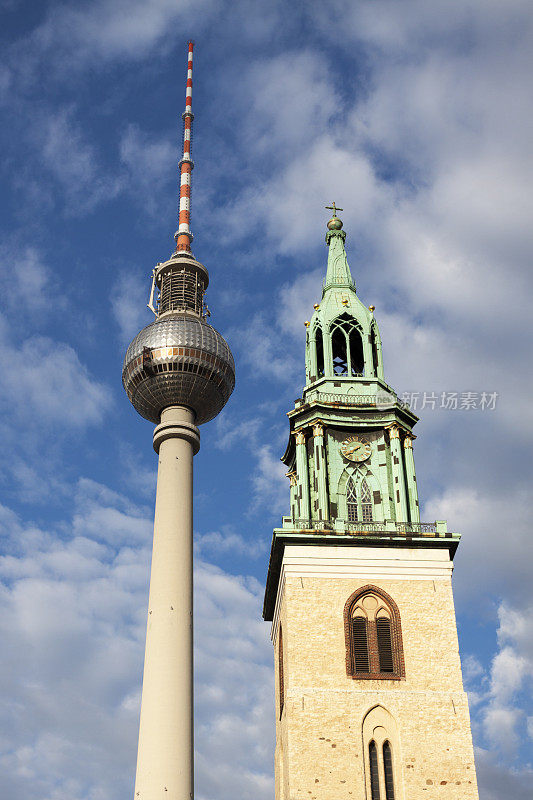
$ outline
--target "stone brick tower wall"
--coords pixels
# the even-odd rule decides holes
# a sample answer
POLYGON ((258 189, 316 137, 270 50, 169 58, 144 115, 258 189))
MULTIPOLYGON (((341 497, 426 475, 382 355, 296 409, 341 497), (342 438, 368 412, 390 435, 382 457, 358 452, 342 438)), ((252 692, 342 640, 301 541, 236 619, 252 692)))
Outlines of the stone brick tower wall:
MULTIPOLYGON (((478 798, 467 699, 463 690, 451 584, 451 563, 445 550, 406 549, 400 555, 392 548, 347 548, 285 546, 282 570, 282 585, 273 632, 276 664, 279 668, 279 630, 283 637, 283 709, 280 715, 280 670, 276 668, 276 799, 281 800, 361 800, 371 797, 368 752, 370 740, 390 740, 394 763, 395 799, 439 798, 472 800, 478 798), (405 678, 359 680, 347 675, 344 606, 350 596, 364 586, 373 586, 387 593, 395 601, 400 613, 405 678)), ((379 797, 387 798, 384 788, 379 797)))

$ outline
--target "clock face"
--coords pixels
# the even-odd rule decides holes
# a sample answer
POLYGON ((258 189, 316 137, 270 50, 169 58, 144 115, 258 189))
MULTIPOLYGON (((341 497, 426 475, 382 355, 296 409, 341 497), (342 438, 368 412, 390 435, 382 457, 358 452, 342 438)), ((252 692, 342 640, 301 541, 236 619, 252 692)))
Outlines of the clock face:
POLYGON ((347 438, 341 443, 340 448, 342 455, 348 460, 356 462, 361 462, 369 458, 371 454, 371 444, 365 440, 355 436, 352 436, 347 438))

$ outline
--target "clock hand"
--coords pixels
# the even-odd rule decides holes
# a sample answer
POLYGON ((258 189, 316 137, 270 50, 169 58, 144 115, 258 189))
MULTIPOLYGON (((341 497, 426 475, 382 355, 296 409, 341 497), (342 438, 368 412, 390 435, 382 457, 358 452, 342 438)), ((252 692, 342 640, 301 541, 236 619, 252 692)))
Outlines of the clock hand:
POLYGON ((361 445, 360 443, 349 450, 345 450, 345 455, 349 455, 353 453, 362 446, 361 445))

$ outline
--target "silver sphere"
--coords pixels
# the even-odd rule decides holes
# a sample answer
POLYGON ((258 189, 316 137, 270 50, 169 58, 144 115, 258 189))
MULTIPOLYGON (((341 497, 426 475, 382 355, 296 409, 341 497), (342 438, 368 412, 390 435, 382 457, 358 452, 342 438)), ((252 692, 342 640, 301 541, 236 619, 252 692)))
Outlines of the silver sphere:
POLYGON ((159 423, 162 410, 171 405, 182 405, 192 408, 196 415, 196 425, 202 424, 214 418, 222 409, 232 393, 235 382, 235 369, 233 357, 227 342, 214 328, 199 317, 177 312, 163 315, 139 332, 128 347, 123 364, 122 381, 131 403, 140 415, 155 423, 159 423))

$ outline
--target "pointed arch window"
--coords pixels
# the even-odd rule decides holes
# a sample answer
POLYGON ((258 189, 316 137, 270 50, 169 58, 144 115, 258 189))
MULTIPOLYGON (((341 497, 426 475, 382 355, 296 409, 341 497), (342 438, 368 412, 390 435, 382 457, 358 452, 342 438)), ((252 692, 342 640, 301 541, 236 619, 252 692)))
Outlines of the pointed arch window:
POLYGON ((336 375, 348 375, 348 360, 347 337, 342 327, 338 326, 333 329, 332 338, 333 372, 336 375))
POLYGON ((356 328, 351 328, 349 335, 350 359, 351 375, 362 375, 364 372, 364 359, 362 338, 358 329, 356 328))
POLYGON ((357 522, 359 519, 358 512, 357 493, 356 486, 352 478, 349 478, 347 485, 346 495, 347 499, 347 518, 349 522, 357 522))
POLYGON ((346 665, 347 675, 354 679, 400 679, 405 676, 400 619, 398 608, 390 596, 375 586, 366 586, 354 593, 347 601, 344 610, 344 621, 346 644, 346 665))
POLYGON ((372 500, 370 490, 367 482, 364 478, 361 483, 361 520, 364 522, 370 522, 373 520, 372 505, 372 500))
POLYGON ((347 517, 348 522, 373 522, 373 513, 372 498, 369 486, 365 478, 362 479, 358 488, 353 477, 350 477, 346 485, 346 495, 347 517))
POLYGON ((377 378, 378 374, 378 367, 379 363, 378 358, 377 339, 376 330, 374 325, 372 325, 370 338, 371 344, 372 357, 374 374, 377 378))
POLYGON ((378 753, 376 743, 372 740, 369 745, 370 782, 371 786, 371 800, 380 800, 379 776, 378 757, 378 753))
POLYGON ((401 779, 395 757, 399 747, 399 734, 395 719, 387 709, 380 705, 375 705, 365 716, 363 720, 362 731, 364 750, 364 760, 366 791, 366 796, 372 800, 395 800, 397 794, 404 795, 401 791, 401 779))
POLYGON ((362 340, 360 330, 355 319, 347 314, 343 314, 332 323, 331 330, 331 338, 333 365, 333 374, 340 375, 362 376, 364 372, 364 357, 362 340))
POLYGON ((393 771, 392 750, 389 741, 385 741, 383 745, 383 759, 385 783, 386 795, 386 800, 395 800, 393 771))
POLYGON ((315 336, 316 359, 317 369, 317 377, 324 377, 324 354, 323 339, 322 330, 320 326, 316 327, 315 336))

